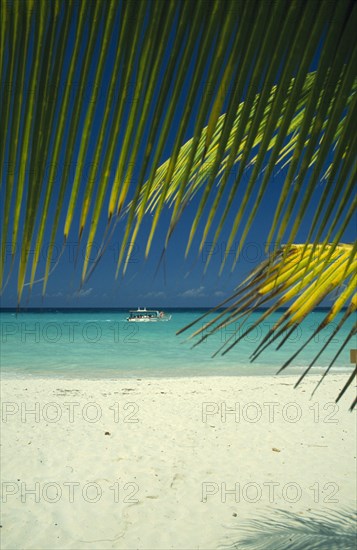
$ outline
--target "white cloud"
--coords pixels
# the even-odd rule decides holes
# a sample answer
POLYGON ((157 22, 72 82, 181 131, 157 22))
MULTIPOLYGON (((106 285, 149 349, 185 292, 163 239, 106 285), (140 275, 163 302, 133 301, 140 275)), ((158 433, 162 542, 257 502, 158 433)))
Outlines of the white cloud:
POLYGON ((149 298, 151 297, 156 298, 165 297, 166 295, 166 293, 162 291, 156 291, 158 292, 153 291, 151 292, 149 292, 143 295, 140 296, 143 296, 145 298, 149 298))
MULTIPOLYGON (((63 297, 65 295, 60 291, 53 293, 46 293, 45 296, 47 298, 59 297, 63 297)), ((41 297, 42 295, 42 293, 39 293, 35 295, 41 297)))
POLYGON ((192 297, 203 297, 205 296, 204 291, 205 286, 199 286, 201 287, 189 289, 178 295, 181 297, 187 298, 192 297))
POLYGON ((91 294, 93 290, 93 288, 90 288, 86 290, 82 289, 78 291, 77 290, 74 294, 75 297, 79 297, 80 298, 85 297, 91 294))
POLYGON ((225 295, 226 294, 222 291, 215 291, 214 294, 214 296, 220 297, 225 295))

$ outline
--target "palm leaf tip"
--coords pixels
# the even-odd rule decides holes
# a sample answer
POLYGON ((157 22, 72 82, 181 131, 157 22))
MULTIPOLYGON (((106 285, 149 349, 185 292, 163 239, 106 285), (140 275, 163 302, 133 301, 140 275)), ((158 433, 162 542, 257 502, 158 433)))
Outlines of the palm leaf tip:
MULTIPOLYGON (((333 339, 341 330, 345 323, 356 310, 357 300, 355 291, 356 282, 357 255, 355 246, 351 244, 312 244, 310 245, 289 245, 278 250, 270 259, 254 270, 254 274, 246 279, 235 294, 233 305, 225 306, 224 311, 212 318, 209 323, 210 330, 196 343, 199 343, 214 334, 222 325, 222 316, 226 315, 224 327, 236 323, 238 319, 247 320, 257 306, 263 303, 273 303, 245 331, 233 334, 229 340, 225 341, 220 350, 224 354, 231 350, 246 336, 271 315, 285 306, 285 311, 281 313, 274 325, 261 340, 251 357, 252 362, 273 343, 278 342, 277 349, 281 348, 303 320, 328 296, 338 291, 328 312, 314 332, 283 366, 279 372, 287 368, 301 351, 313 340, 314 336, 330 323, 335 320, 338 314, 342 315, 332 334, 323 345, 321 350, 299 381, 308 373, 319 355, 326 349, 333 339), (237 301, 237 293, 241 297, 237 301)), ((333 357, 322 378, 324 378, 356 332, 356 325, 350 331, 333 357)), ((339 400, 352 383, 354 376, 349 376, 345 385, 338 397, 339 400)), ((197 330, 193 336, 200 336, 203 330, 197 330)))

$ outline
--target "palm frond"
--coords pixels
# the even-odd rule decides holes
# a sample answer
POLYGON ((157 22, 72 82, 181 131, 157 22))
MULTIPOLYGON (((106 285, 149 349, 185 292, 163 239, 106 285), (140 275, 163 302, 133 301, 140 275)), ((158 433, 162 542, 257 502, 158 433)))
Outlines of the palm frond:
MULTIPOLYGON (((160 0, 148 3, 143 0, 110 0, 102 2, 63 0, 34 0, 22 3, 10 1, 1 4, 1 83, 15 82, 16 95, 6 94, 1 106, 1 177, 4 207, 0 274, 3 282, 6 244, 11 233, 12 271, 16 246, 35 249, 29 282, 34 282, 45 231, 51 235, 44 280, 46 288, 54 240, 62 234, 64 243, 69 238, 75 209, 80 208, 79 238, 89 226, 86 248, 89 253, 107 203, 108 221, 121 214, 125 218, 120 263, 129 238, 136 239, 144 214, 150 211, 154 214, 146 249, 147 254, 166 204, 173 207, 164 245, 165 248, 187 204, 199 191, 203 193, 186 242, 188 252, 201 225, 200 249, 211 231, 216 242, 230 211, 236 209, 228 241, 232 242, 247 212, 249 216, 240 239, 244 242, 262 201, 270 189, 272 172, 279 162, 290 165, 270 231, 282 243, 290 214, 296 210, 296 198, 309 180, 287 242, 293 241, 321 175, 327 174, 328 203, 324 205, 323 227, 331 227, 336 220, 333 207, 338 202, 341 217, 352 188, 356 145, 353 130, 356 118, 356 49, 353 33, 357 23, 357 7, 353 0, 317 3, 300 0, 243 1, 198 0, 195 4, 173 0, 164 7, 160 0), (247 169, 254 166, 237 210, 237 195, 247 169), (84 181, 84 169, 93 154, 95 161, 88 180, 84 181), (99 101, 98 90, 109 82, 107 102, 99 101), (248 200, 259 184, 257 199, 252 208, 248 200), (27 174, 28 168, 39 164, 35 178, 27 174), (215 212, 224 205, 223 218, 215 221, 215 212), (70 85, 78 74, 80 83, 75 91, 70 85), (64 79, 70 84, 59 92, 59 83, 64 79), (184 143, 188 128, 192 129, 192 139, 184 143), (56 166, 63 166, 56 185, 56 166), (43 167, 50 161, 49 174, 43 167), (74 176, 68 167, 75 165, 74 176), (63 231, 59 224, 64 214, 63 231), (169 159, 162 164, 163 154, 169 159)), ((18 267, 18 296, 20 300, 28 269, 28 254, 22 250, 18 267)), ((317 213, 312 225, 311 241, 319 227, 317 213)), ((86 260, 83 266, 83 281, 88 273, 86 260)), ((106 229, 102 242, 111 233, 106 229)))
POLYGON ((317 511, 306 512, 299 514, 280 509, 274 511, 274 517, 269 517, 271 512, 267 511, 241 525, 237 528, 233 528, 229 534, 230 539, 235 538, 233 532, 237 532, 238 541, 231 543, 219 545, 220 550, 314 550, 353 550, 356 545, 356 512, 352 509, 344 508, 337 510, 325 509, 317 511))
MULTIPOLYGON (((356 245, 344 244, 325 244, 321 245, 291 245, 283 247, 272 255, 271 259, 260 266, 240 286, 231 299, 232 303, 207 323, 193 333, 190 338, 199 337, 198 344, 223 328, 246 319, 259 307, 272 303, 244 332, 237 326, 231 337, 220 347, 219 352, 224 355, 271 315, 286 307, 274 325, 261 340, 251 357, 252 362, 266 349, 275 342, 279 349, 308 314, 336 289, 342 289, 324 318, 305 343, 284 363, 279 372, 285 369, 295 358, 316 336, 319 332, 336 318, 343 308, 348 307, 333 333, 298 381, 299 383, 350 316, 355 313, 357 305, 357 252, 356 245)), ((357 332, 356 324, 351 330, 343 344, 327 368, 326 374, 343 349, 357 332)), ((343 391, 354 381, 352 376, 343 391)), ((192 324, 180 330, 180 333, 192 327, 192 324)), ((204 317, 196 320, 201 322, 204 317)), ((337 399, 341 397, 341 392, 337 399)))

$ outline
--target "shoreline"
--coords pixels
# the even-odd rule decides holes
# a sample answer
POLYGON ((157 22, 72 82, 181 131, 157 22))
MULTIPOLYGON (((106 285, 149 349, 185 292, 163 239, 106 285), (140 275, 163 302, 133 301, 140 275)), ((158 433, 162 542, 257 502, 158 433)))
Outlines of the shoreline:
MULTIPOLYGON (((222 367, 221 372, 215 371, 211 373, 206 371, 196 372, 192 369, 191 374, 187 373, 180 374, 170 373, 169 372, 153 374, 152 370, 148 371, 131 371, 131 375, 126 371, 116 371, 113 369, 104 373, 98 369, 96 376, 93 371, 89 374, 84 370, 83 376, 78 374, 78 371, 74 371, 72 375, 69 371, 63 371, 63 373, 37 371, 31 372, 12 372, 11 369, 4 371, 0 370, 0 380, 24 379, 35 380, 81 380, 96 381, 100 380, 107 381, 134 380, 138 378, 149 380, 165 379, 170 380, 200 378, 253 378, 251 377, 264 378, 269 377, 278 379, 284 377, 289 378, 294 377, 298 378, 308 366, 296 366, 290 367, 283 373, 277 373, 280 367, 272 368, 270 364, 265 367, 246 367, 246 371, 237 373, 229 366, 225 371, 222 367), (250 370, 256 372, 247 372, 250 370)), ((353 372, 354 366, 345 366, 340 367, 336 366, 331 368, 328 375, 345 377, 353 372)), ((314 371, 307 374, 307 378, 321 378, 326 370, 327 366, 313 366, 314 371)))
POLYGON ((337 406, 333 401, 346 381, 345 375, 329 374, 311 400, 311 393, 321 376, 309 375, 296 390, 291 376, 221 376, 137 379, 131 378, 88 380, 84 379, 20 378, 2 379, 2 548, 7 549, 20 548, 32 550, 113 548, 125 550, 214 549, 239 539, 244 522, 264 514, 273 521, 277 510, 283 509, 302 517, 317 512, 325 515, 354 506, 356 479, 356 451, 355 414, 348 411, 355 390, 351 386, 337 406))

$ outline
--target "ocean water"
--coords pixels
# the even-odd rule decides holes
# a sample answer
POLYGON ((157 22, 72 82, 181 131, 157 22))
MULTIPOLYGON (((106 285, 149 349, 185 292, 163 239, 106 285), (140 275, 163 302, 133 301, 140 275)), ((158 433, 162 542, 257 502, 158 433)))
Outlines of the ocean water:
MULTIPOLYGON (((197 328, 203 326, 203 321, 178 337, 175 332, 201 316, 203 310, 166 310, 166 313, 172 313, 172 320, 168 322, 146 323, 127 323, 125 310, 49 310, 37 312, 29 311, 18 313, 7 311, 0 312, 1 339, 0 361, 2 376, 8 377, 25 375, 38 376, 98 378, 103 377, 132 377, 230 375, 270 375, 276 373, 278 369, 307 339, 325 315, 327 311, 314 311, 289 338, 280 350, 275 351, 276 345, 265 350, 254 363, 250 363, 250 356, 264 335, 278 318, 280 313, 275 314, 244 338, 225 356, 211 357, 232 334, 234 329, 243 330, 239 325, 226 327, 200 345, 192 349, 193 340, 186 339, 197 328)), ((293 361, 284 373, 295 375, 303 370, 315 356, 336 326, 336 322, 322 331, 293 361)), ((327 367, 345 339, 355 320, 350 318, 317 361, 311 372, 320 373, 327 367)), ((334 372, 346 372, 352 369, 348 350, 357 347, 355 338, 343 350, 333 368, 334 372)), ((262 312, 254 312, 244 326, 244 330, 259 317, 262 312)))

